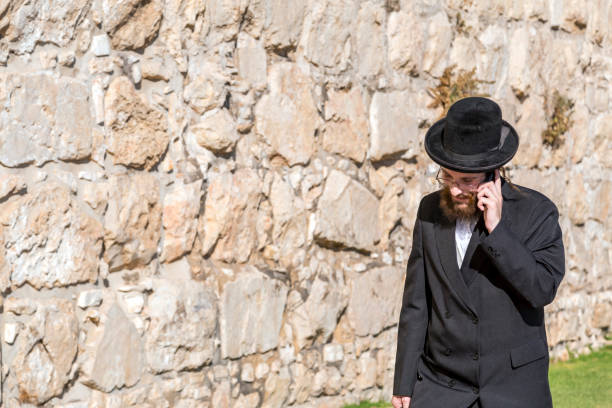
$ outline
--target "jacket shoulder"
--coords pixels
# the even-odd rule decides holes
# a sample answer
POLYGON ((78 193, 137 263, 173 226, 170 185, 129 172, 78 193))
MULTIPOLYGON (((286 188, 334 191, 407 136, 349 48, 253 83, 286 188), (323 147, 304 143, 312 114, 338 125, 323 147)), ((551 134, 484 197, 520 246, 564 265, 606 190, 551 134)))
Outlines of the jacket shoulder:
POLYGON ((516 204, 521 207, 533 209, 538 208, 552 210, 557 213, 558 211, 557 207, 552 200, 542 193, 533 189, 520 185, 513 184, 519 191, 513 189, 512 186, 508 186, 508 190, 511 191, 510 198, 512 201, 516 201, 516 204))

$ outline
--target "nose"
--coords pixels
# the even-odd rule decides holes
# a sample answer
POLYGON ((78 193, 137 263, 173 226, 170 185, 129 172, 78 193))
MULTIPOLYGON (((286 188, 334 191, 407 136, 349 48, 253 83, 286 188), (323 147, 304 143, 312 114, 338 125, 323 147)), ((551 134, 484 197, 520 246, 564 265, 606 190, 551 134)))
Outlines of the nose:
POLYGON ((456 197, 463 193, 461 189, 460 189, 456 186, 452 186, 450 190, 451 194, 455 197, 456 197))

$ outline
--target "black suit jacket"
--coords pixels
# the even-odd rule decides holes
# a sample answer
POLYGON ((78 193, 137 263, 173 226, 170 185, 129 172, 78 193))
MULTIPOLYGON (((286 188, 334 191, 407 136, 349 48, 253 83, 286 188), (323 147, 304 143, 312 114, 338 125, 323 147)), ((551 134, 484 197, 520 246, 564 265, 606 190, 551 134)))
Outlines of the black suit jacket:
POLYGON ((478 398, 484 408, 529 408, 552 407, 548 378, 548 355, 543 306, 552 302, 564 274, 564 251, 556 206, 542 194, 522 186, 518 192, 502 179, 502 219, 490 235, 486 229, 482 217, 477 223, 460 269, 457 264, 454 233, 455 225, 444 216, 439 206, 439 191, 426 196, 421 200, 413 232, 413 243, 408 263, 399 324, 393 395, 412 396, 410 408, 434 407, 466 408, 478 398))

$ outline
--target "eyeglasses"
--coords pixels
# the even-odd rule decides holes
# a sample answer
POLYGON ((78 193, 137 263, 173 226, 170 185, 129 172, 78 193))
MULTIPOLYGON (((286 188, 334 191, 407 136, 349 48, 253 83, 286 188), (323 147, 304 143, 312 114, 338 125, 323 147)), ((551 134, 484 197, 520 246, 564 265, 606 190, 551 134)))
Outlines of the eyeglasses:
POLYGON ((469 192, 477 190, 478 186, 483 182, 481 181, 476 181, 468 183, 457 182, 449 178, 444 177, 440 176, 440 169, 436 176, 436 180, 441 188, 447 187, 451 188, 454 186, 458 188, 463 191, 469 192))

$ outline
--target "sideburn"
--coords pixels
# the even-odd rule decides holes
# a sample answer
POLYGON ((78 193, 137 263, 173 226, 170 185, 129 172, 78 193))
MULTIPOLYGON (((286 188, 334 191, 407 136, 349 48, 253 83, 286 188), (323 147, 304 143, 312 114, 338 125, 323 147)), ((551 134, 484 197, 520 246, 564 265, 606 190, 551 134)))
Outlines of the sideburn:
POLYGON ((440 207, 445 216, 452 222, 454 222, 458 219, 467 220, 479 217, 480 211, 477 206, 476 193, 470 193, 469 200, 467 207, 461 208, 457 207, 452 198, 449 187, 445 187, 441 190, 440 199, 440 207))

